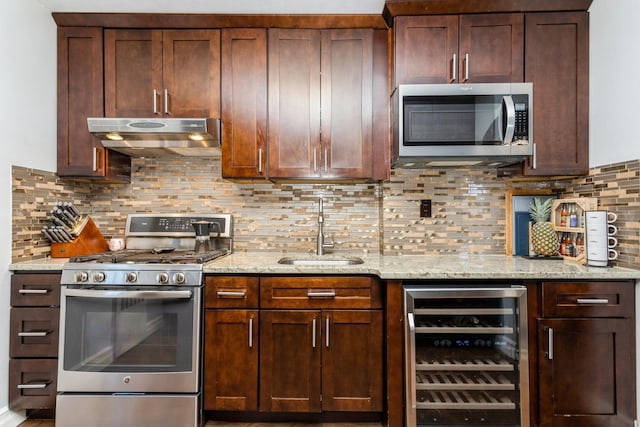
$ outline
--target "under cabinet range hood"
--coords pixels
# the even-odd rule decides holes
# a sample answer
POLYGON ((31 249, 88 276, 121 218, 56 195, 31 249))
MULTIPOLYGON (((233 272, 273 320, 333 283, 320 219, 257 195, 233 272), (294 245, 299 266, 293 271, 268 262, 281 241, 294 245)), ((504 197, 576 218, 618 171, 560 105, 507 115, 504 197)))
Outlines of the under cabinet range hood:
POLYGON ((91 117, 87 119, 89 132, 101 140, 104 147, 135 157, 160 157, 169 155, 204 157, 220 156, 220 120, 211 118, 117 118, 91 117))

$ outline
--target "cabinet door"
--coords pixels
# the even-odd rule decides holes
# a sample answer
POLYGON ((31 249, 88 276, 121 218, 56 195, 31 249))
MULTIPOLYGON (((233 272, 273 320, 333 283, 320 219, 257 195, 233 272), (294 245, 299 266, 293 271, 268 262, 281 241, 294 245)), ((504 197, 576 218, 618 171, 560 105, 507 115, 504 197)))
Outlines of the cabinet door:
POLYGON ((589 57, 588 12, 567 12, 565 13, 527 13, 525 19, 526 36, 525 49, 525 81, 533 83, 533 133, 535 154, 533 160, 523 171, 528 175, 583 175, 588 173, 589 163, 588 119, 589 57))
POLYGON ((322 410, 327 411, 359 411, 364 412, 383 411, 382 371, 382 355, 383 351, 382 338, 382 311, 323 311, 322 364, 322 410))
POLYGON ((62 177, 83 177, 113 182, 128 182, 130 175, 130 161, 128 157, 119 153, 104 149, 100 141, 89 133, 87 127, 87 117, 101 117, 104 113, 103 80, 103 33, 101 28, 79 27, 58 27, 58 49, 57 144, 57 174, 62 177))
POLYGON ((423 83, 457 83, 459 74, 457 68, 458 56, 458 16, 400 16, 395 19, 395 75, 396 84, 423 83))
POLYGON ((58 360, 53 358, 48 359, 13 359, 9 360, 9 393, 8 391, 9 406, 12 410, 31 409, 55 409, 57 382, 57 370, 58 360))
POLYGON ((320 174, 326 178, 365 178, 371 176, 372 151, 372 133, 373 103, 372 99, 373 71, 373 30, 360 29, 356 30, 328 30, 322 32, 321 43, 321 68, 322 72, 321 83, 321 121, 320 174))
POLYGON ((520 13, 514 14, 496 14, 462 15, 460 19, 459 46, 459 74, 460 82, 484 82, 488 83, 501 82, 522 82, 524 75, 524 15, 520 13))
POLYGON ((630 426, 635 418, 635 379, 633 337, 633 322, 629 319, 582 318, 584 319, 540 319, 538 325, 539 347, 539 370, 540 426, 573 427, 630 426))
POLYGON ((275 412, 320 412, 321 408, 321 363, 320 311, 278 311, 262 310, 260 316, 260 411, 275 412))
POLYGON ((256 411, 258 408, 258 338, 259 334, 257 310, 205 310, 204 375, 204 409, 211 410, 256 411))
POLYGON ((305 177, 318 176, 320 164, 320 32, 316 30, 278 29, 269 29, 269 71, 268 75, 269 105, 269 133, 268 162, 269 176, 274 178, 305 177))
POLYGON ((162 76, 163 82, 162 111, 163 115, 171 117, 205 117, 220 117, 220 30, 164 30, 162 38, 162 76))
POLYGON ((162 99, 163 92, 162 73, 162 30, 113 30, 107 29, 105 33, 104 53, 105 69, 105 117, 152 117, 161 113, 163 104, 162 99))
POLYGON ((221 52, 222 82, 221 91, 222 145, 222 177, 227 178, 257 178, 266 176, 267 110, 267 42, 265 29, 223 29, 222 33, 221 52))

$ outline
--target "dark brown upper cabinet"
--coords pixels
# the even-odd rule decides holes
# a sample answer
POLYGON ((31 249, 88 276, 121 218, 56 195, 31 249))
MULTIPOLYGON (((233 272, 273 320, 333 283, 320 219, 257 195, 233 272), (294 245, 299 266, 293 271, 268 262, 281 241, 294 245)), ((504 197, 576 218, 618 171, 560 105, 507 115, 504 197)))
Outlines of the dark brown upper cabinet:
POLYGON ((106 29, 105 34, 104 51, 105 87, 105 117, 152 117, 156 116, 179 117, 220 117, 220 30, 167 30, 145 29, 106 29))
POLYGON ((60 177, 77 178, 108 182, 130 182, 130 160, 128 156, 104 148, 100 142, 88 132, 87 117, 104 115, 103 79, 103 32, 102 28, 84 27, 58 27, 57 108, 57 173, 60 177))
POLYGON ((267 29, 248 28, 246 29, 223 29, 221 45, 221 78, 222 160, 222 178, 266 178, 267 168, 267 29))
POLYGON ((520 13, 500 13, 495 14, 461 15, 401 16, 395 18, 395 84, 498 82, 523 82, 524 16, 520 13))
POLYGON ((272 178, 352 179, 372 177, 373 147, 373 62, 374 30, 366 29, 314 30, 286 29, 270 29, 269 34, 269 68, 268 72, 269 110, 268 175, 272 178))
POLYGON ((524 174, 545 176, 554 175, 584 175, 588 173, 589 167, 589 25, 588 12, 559 12, 555 13, 526 13, 525 81, 532 82, 534 91, 533 99, 534 103, 533 125, 534 153, 533 159, 525 165, 524 174))

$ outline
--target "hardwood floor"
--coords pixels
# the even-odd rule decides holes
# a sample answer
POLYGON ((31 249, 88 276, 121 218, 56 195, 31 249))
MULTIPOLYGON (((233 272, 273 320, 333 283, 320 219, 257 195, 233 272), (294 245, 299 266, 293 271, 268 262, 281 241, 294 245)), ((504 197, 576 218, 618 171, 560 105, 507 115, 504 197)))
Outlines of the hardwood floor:
MULTIPOLYGON (((318 424, 300 423, 235 423, 212 421, 208 421, 204 427, 380 427, 381 423, 322 423, 318 424)), ((54 420, 27 420, 19 425, 18 427, 54 427, 55 425, 54 420)))

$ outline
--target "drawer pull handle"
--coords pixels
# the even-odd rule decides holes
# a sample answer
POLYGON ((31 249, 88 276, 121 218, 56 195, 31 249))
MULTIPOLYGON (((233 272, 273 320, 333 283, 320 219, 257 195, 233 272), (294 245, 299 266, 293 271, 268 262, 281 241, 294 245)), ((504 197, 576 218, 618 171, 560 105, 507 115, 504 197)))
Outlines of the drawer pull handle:
POLYGON ((217 296, 221 298, 244 298, 246 295, 246 291, 217 291, 217 296))
POLYGON ((21 289, 17 292, 19 292, 19 294, 46 294, 50 292, 50 290, 48 289, 21 289))
POLYGON ((44 337, 48 335, 51 331, 39 331, 37 332, 19 332, 18 335, 20 337, 44 337))
POLYGON ((335 291, 331 291, 317 292, 309 291, 307 295, 309 299, 310 298, 320 298, 324 297, 335 298, 336 294, 335 291))
POLYGON ((575 301, 579 304, 609 304, 609 300, 607 299, 587 298, 579 298, 575 301))
POLYGON ((47 387, 50 383, 51 382, 46 382, 44 383, 22 384, 18 384, 17 387, 19 389, 43 389, 47 387))

